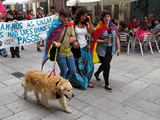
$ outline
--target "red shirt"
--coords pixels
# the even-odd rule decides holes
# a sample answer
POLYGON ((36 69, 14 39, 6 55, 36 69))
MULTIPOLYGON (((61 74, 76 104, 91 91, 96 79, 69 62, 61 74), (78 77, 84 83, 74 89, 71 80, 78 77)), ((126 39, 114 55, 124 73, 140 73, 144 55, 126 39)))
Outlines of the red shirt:
POLYGON ((138 27, 138 23, 136 21, 134 25, 133 26, 133 21, 130 21, 128 24, 128 30, 131 30, 133 28, 137 28, 138 27))
MULTIPOLYGON (((30 20, 32 19, 30 15, 27 15, 27 18, 25 19, 30 20)), ((33 17, 35 16, 34 14, 33 17)))

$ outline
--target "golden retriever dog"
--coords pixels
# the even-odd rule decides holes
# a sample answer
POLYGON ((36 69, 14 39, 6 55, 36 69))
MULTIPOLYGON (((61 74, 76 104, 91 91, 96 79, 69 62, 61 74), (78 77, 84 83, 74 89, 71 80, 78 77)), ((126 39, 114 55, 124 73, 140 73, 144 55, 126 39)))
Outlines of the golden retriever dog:
POLYGON ((39 93, 41 93, 41 101, 44 103, 45 107, 50 108, 49 104, 48 103, 48 99, 58 99, 60 103, 60 104, 67 113, 71 113, 71 111, 68 107, 65 97, 66 97, 70 100, 74 95, 73 91, 72 90, 71 91, 72 87, 69 81, 65 79, 60 76, 55 76, 51 75, 49 79, 48 76, 50 75, 41 71, 35 70, 31 71, 28 71, 25 76, 21 84, 23 88, 24 86, 24 93, 23 95, 26 100, 27 96, 27 92, 33 90, 37 100, 37 102, 40 102, 39 93))

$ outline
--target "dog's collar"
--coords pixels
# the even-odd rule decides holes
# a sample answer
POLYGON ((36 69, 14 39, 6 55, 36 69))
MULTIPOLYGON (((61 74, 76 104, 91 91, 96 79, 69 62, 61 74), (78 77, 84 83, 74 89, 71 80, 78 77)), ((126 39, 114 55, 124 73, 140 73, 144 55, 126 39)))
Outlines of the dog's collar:
POLYGON ((56 84, 56 89, 58 85, 58 84, 61 80, 61 77, 60 79, 56 84))
MULTIPOLYGON (((56 99, 62 98, 61 97, 56 91, 56 99)), ((61 77, 60 79, 56 84, 56 89, 58 85, 61 80, 61 77)))
POLYGON ((62 98, 61 97, 56 91, 56 99, 62 98))

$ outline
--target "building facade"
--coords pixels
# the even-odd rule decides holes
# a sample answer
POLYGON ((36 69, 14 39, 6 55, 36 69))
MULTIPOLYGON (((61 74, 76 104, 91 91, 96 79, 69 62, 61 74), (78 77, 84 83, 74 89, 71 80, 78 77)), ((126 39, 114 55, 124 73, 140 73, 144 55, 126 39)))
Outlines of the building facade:
POLYGON ((138 18, 136 19, 141 19, 145 17, 148 17, 150 13, 151 14, 152 13, 157 16, 160 16, 160 11, 159 13, 160 9, 160 0, 137 0, 136 2, 132 2, 131 4, 130 19, 134 16, 138 18))

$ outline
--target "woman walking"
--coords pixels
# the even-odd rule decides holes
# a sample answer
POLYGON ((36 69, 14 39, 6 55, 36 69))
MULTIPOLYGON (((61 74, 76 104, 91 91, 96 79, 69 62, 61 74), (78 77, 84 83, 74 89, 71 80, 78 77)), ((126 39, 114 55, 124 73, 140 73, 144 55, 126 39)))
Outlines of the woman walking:
POLYGON ((79 45, 80 46, 74 45, 75 48, 80 47, 81 55, 81 57, 79 58, 75 57, 76 69, 76 73, 71 77, 70 81, 73 85, 74 86, 79 87, 83 89, 87 89, 85 88, 89 87, 93 88, 94 86, 88 82, 92 79, 91 78, 94 70, 94 65, 92 59, 92 55, 90 50, 87 44, 86 36, 88 33, 91 34, 93 33, 93 25, 92 25, 90 16, 88 16, 88 10, 84 8, 81 8, 77 10, 74 18, 74 21, 70 22, 74 25, 76 38, 77 38, 77 43, 78 41, 79 45))
POLYGON ((55 19, 52 24, 47 36, 46 40, 45 52, 42 63, 42 68, 43 70, 43 66, 48 58, 48 54, 51 44, 54 46, 59 48, 57 58, 57 62, 61 71, 60 74, 62 77, 69 80, 72 75, 74 74, 76 69, 75 64, 74 58, 72 53, 70 49, 71 47, 71 45, 69 44, 76 42, 76 39, 73 26, 71 23, 67 22, 68 20, 68 13, 66 9, 65 8, 61 8, 59 11, 60 18, 59 19, 55 19))
POLYGON ((96 49, 97 54, 99 59, 101 63, 100 67, 98 69, 94 74, 97 80, 100 81, 99 75, 103 70, 103 75, 105 82, 105 86, 106 90, 112 90, 110 86, 109 85, 109 77, 110 67, 110 63, 112 59, 112 57, 116 52, 117 49, 117 55, 121 54, 120 53, 120 48, 119 35, 117 27, 111 22, 110 21, 111 17, 111 13, 109 12, 103 11, 100 16, 100 20, 101 20, 98 24, 95 31, 91 47, 91 49, 93 57, 95 57, 94 50, 96 49), (95 42, 96 44, 97 42, 97 48, 96 46, 95 42))

